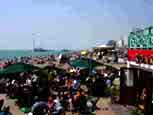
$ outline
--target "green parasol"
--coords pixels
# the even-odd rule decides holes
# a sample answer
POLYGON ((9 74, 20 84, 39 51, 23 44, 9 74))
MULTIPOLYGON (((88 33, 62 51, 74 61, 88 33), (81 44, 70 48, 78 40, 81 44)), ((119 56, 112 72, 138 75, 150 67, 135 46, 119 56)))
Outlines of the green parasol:
POLYGON ((19 63, 15 64, 9 66, 1 71, 0 70, 0 74, 10 74, 15 73, 28 72, 35 70, 38 70, 39 68, 29 64, 19 63))
POLYGON ((78 59, 72 60, 70 61, 70 65, 77 68, 84 69, 92 69, 97 66, 102 65, 94 60, 86 58, 80 58, 82 59, 78 59))

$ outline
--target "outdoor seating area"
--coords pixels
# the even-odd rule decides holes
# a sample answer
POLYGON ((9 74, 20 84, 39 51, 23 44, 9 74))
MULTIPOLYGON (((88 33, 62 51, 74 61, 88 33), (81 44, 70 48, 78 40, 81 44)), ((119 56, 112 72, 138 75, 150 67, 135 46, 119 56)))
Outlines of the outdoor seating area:
POLYGON ((90 114, 100 109, 97 103, 101 97, 112 97, 112 90, 114 86, 114 80, 118 77, 118 73, 116 69, 111 69, 111 68, 92 60, 84 58, 78 58, 80 59, 71 60, 66 64, 69 64, 69 68, 66 69, 57 67, 56 65, 49 65, 45 67, 41 68, 31 65, 23 63, 18 63, 10 65, 2 70, 0 73, 0 83, 1 87, 0 89, 0 93, 5 93, 10 98, 16 99, 16 103, 19 107, 22 112, 29 113, 33 113, 33 115, 63 115, 67 112, 78 113, 90 114), (95 69, 102 66, 103 70, 95 69))

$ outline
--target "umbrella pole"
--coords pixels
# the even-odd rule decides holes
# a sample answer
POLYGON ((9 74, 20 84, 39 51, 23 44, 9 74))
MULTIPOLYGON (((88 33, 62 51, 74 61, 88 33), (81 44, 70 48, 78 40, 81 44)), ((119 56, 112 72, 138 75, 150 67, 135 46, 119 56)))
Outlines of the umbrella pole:
POLYGON ((92 73, 92 63, 90 58, 89 60, 89 75, 93 74, 92 73))

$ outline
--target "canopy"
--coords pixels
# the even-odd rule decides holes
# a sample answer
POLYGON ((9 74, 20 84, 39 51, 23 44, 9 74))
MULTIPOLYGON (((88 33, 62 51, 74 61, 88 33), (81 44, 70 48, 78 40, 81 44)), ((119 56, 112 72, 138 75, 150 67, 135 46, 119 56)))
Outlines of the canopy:
POLYGON ((70 65, 77 68, 84 69, 90 69, 100 65, 102 65, 94 60, 86 58, 80 58, 82 59, 78 59, 72 60, 70 61, 70 65))
POLYGON ((0 70, 0 74, 10 74, 15 73, 28 72, 39 69, 39 68, 29 64, 19 63, 15 64, 9 66, 1 71, 0 70))

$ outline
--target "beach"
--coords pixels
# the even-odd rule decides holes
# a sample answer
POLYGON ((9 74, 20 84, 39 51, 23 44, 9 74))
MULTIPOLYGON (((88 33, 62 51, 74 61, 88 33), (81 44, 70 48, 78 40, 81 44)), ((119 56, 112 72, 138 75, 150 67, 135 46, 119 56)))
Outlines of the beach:
POLYGON ((1 88, 1 92, 5 93, 9 96, 6 99, 6 103, 10 108, 10 112, 16 115, 18 114, 22 115, 23 114, 28 114, 25 112, 23 112, 22 107, 28 106, 29 110, 34 106, 32 103, 36 97, 40 99, 43 103, 46 103, 47 98, 52 98, 57 101, 58 99, 65 102, 68 104, 61 106, 67 114, 65 115, 72 115, 72 110, 76 112, 79 111, 79 113, 83 111, 89 111, 83 109, 84 107, 80 105, 82 103, 86 106, 85 102, 81 102, 82 99, 90 101, 90 98, 93 99, 92 104, 94 104, 93 108, 88 110, 92 113, 98 115, 104 114, 109 115, 118 115, 118 113, 124 113, 128 114, 128 110, 120 105, 113 105, 117 108, 113 110, 112 101, 110 97, 111 94, 105 92, 105 88, 107 87, 113 86, 113 81, 116 79, 112 77, 112 78, 106 77, 112 74, 115 75, 118 70, 114 68, 109 70, 106 65, 105 67, 101 67, 103 64, 102 62, 83 56, 79 56, 81 55, 75 52, 74 53, 58 55, 36 56, 32 56, 18 57, 10 59, 1 60, 1 63, 4 63, 0 74, 7 76, 7 81, 5 81, 5 77, 2 77, 4 81, 0 82, 3 88, 1 88), (68 106, 70 103, 67 102, 71 98, 74 102, 71 104, 74 106, 73 109, 68 106), (75 101, 76 96, 78 97, 80 104, 75 106, 75 101), (97 67, 101 66, 100 67, 101 73, 98 68, 98 70, 91 71, 93 67, 97 67), (17 97, 18 102, 17 102, 10 97, 17 97), (126 109, 121 112, 118 108, 126 109), (79 106, 80 110, 74 110, 79 106), (8 77, 13 74, 13 77, 8 77), (97 110, 96 108, 97 107, 101 110, 97 110), (93 66, 89 65, 93 63, 93 66), (4 85, 8 83, 8 86, 4 85), (23 93, 19 93, 19 89, 21 92, 23 93), (107 80, 109 81, 107 85, 107 80), (102 98, 97 98, 100 96, 102 98), (108 98, 103 98, 106 96, 108 98), (14 103, 19 103, 17 105, 14 103), (112 82, 111 85, 109 82, 112 82), (7 69, 12 68, 14 69, 7 69))

